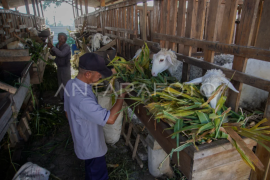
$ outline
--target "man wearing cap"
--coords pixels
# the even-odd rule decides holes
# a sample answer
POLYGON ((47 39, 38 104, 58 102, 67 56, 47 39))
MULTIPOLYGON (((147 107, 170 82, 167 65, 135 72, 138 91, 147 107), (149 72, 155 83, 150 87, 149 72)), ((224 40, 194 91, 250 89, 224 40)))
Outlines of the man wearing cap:
POLYGON ((59 33, 58 36, 58 42, 55 47, 50 43, 48 43, 48 47, 52 49, 50 51, 51 55, 56 56, 55 61, 57 68, 58 83, 60 90, 60 98, 62 102, 64 98, 64 88, 60 85, 65 86, 69 79, 70 81, 71 77, 71 71, 70 66, 71 52, 70 47, 67 43, 66 45, 67 37, 68 36, 64 33, 59 33))
POLYGON ((125 94, 121 94, 118 98, 114 106, 109 110, 101 107, 98 103, 97 99, 92 90, 91 84, 97 82, 102 77, 108 77, 112 75, 112 71, 108 69, 103 58, 93 53, 87 53, 79 58, 79 72, 76 78, 69 80, 66 86, 64 97, 65 95, 64 107, 70 126, 71 131, 74 144, 75 153, 79 159, 85 160, 85 180, 108 180, 108 175, 105 157, 107 150, 103 130, 103 126, 106 124, 114 124, 122 107, 125 94))

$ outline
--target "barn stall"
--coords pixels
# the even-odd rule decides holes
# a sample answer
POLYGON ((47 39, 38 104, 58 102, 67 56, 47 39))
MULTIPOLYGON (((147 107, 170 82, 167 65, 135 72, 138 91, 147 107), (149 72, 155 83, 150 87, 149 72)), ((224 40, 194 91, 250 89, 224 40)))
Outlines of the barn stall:
MULTIPOLYGON (((269 25, 268 14, 269 2, 257 0, 244 0, 246 1, 224 0, 213 1, 205 0, 173 0, 153 1, 153 6, 147 6, 147 1, 133 1, 131 0, 108 6, 101 7, 95 12, 81 16, 76 16, 76 8, 75 11, 75 25, 78 32, 85 32, 90 34, 101 33, 116 40, 115 48, 118 55, 130 61, 138 48, 143 46, 145 41, 153 53, 157 53, 161 48, 172 49, 176 54, 178 60, 183 62, 182 77, 182 82, 189 81, 191 70, 191 66, 196 66, 202 68, 204 72, 211 69, 219 69, 223 71, 227 78, 232 78, 232 82, 235 88, 240 90, 238 94, 230 90, 226 104, 237 112, 239 107, 242 85, 246 84, 269 92, 269 80, 258 77, 245 73, 248 59, 251 58, 268 62, 270 53, 269 49, 270 45, 270 36, 268 31, 269 25), (214 60, 215 54, 234 54, 232 69, 228 69, 214 64, 214 60), (203 61, 199 58, 203 56, 203 61), (139 6, 138 3, 144 3, 139 6)), ((219 140, 211 143, 197 146, 201 151, 196 151, 195 147, 189 147, 180 152, 180 169, 188 179, 248 179, 250 175, 249 167, 244 163, 239 155, 233 155, 238 152, 225 140, 219 140)), ((134 112, 156 140, 169 155, 172 149, 177 147, 175 141, 167 137, 174 131, 163 131, 168 128, 168 124, 161 122, 157 123, 147 112, 143 106, 139 105, 134 112)), ((251 172, 251 179, 269 179, 269 153, 261 145, 257 145, 256 154, 265 166, 266 171, 261 171, 257 169, 251 172)), ((269 96, 264 108, 264 117, 269 118, 269 96)), ((87 45, 83 43, 78 35, 78 46, 87 53, 87 45)), ((252 149, 257 144, 245 138, 248 147, 252 149)), ((130 124, 127 136, 131 136, 132 126, 130 124)), ((126 100, 127 104, 130 105, 135 102, 130 100, 126 100)), ((177 163, 177 157, 173 156, 174 163, 177 163)), ((269 124, 268 120, 265 125, 269 124)))
MULTIPOLYGON (((26 141, 31 133, 27 120, 23 117, 18 120, 17 117, 22 106, 30 106, 29 102, 34 101, 31 97, 32 89, 31 85, 38 84, 42 82, 44 71, 48 57, 48 49, 40 44, 42 44, 49 38, 53 38, 53 33, 48 36, 44 36, 45 22, 44 18, 38 12, 38 15, 31 15, 28 8, 28 13, 26 14, 20 13, 16 11, 9 10, 9 6, 3 0, 2 4, 4 8, 0 10, 0 37, 1 41, 0 45, 1 79, 1 120, 0 141, 8 131, 10 135, 11 146, 15 146, 19 141, 19 133, 26 141), (8 44, 10 44, 15 41, 15 45, 22 45, 25 47, 15 48, 7 48, 8 44), (27 44, 27 42, 30 38, 31 44, 27 44), (39 34, 36 32, 43 32, 43 33, 39 34)), ((14 5, 13 2, 9 5, 14 5)), ((29 114, 28 110, 26 114, 29 114)))
MULTIPOLYGON (((145 41, 153 54, 159 52, 161 48, 172 49, 176 54, 178 60, 183 62, 181 82, 189 81, 192 73, 192 65, 203 69, 203 74, 206 70, 215 69, 221 69, 227 78, 232 78, 233 86, 241 92, 237 94, 230 90, 226 106, 237 112, 243 83, 269 92, 269 80, 250 75, 245 71, 249 57, 269 62, 270 53, 269 49, 270 45, 268 10, 270 5, 268 1, 252 0, 186 0, 171 0, 153 1, 153 6, 147 6, 147 1, 137 0, 132 0, 106 6, 105 1, 101 1, 101 6, 94 12, 83 15, 79 16, 79 5, 82 12, 82 4, 92 6, 93 2, 73 0, 74 7, 75 25, 78 31, 73 35, 77 45, 84 53, 92 51, 85 41, 89 35, 100 33, 109 37, 113 40, 108 44, 95 51, 104 57, 111 53, 113 58, 116 53, 127 60, 131 60, 137 50, 143 46, 145 41), (219 54, 234 54, 232 70, 214 64, 214 57, 219 54)), ((226 140, 218 140, 211 143, 198 145, 199 151, 194 147, 190 146, 180 152, 180 169, 188 179, 249 179, 269 179, 269 153, 263 146, 257 145, 256 154, 264 166, 264 171, 257 169, 253 172, 246 164, 233 146, 226 140)), ((23 33, 35 28, 43 31, 44 21, 38 8, 34 11, 35 15, 27 15, 3 9, 1 16, 2 20, 1 49, 10 42, 23 37, 23 33)), ((175 139, 167 138, 175 131, 166 129, 171 127, 164 121, 157 122, 142 104, 135 108, 134 112, 150 133, 164 150, 168 154, 178 146, 175 139)), ((141 164, 137 157, 136 152, 139 140, 145 141, 139 136, 141 132, 124 118, 122 133, 126 141, 126 145, 130 146, 133 151, 133 157, 141 164), (134 145, 130 143, 131 134, 135 134, 137 140, 134 145), (128 126, 127 134, 125 127, 128 126)), ((15 73, 22 75, 21 79, 29 78, 25 72, 30 72, 30 83, 35 85, 34 81, 40 82, 37 70, 45 67, 44 60, 39 63, 28 64, 23 70, 15 73), (31 76, 31 71, 37 74, 31 76)), ((24 62, 30 60, 29 52, 17 50, 10 52, 4 48, 1 53, 4 61, 19 61, 24 62)), ((11 116, 12 106, 6 95, 2 95, 8 110, 3 111, 11 116)), ((27 120, 23 119, 24 133, 19 134, 27 139, 29 132, 26 126, 27 120)), ((248 148, 252 149, 257 143, 249 139, 243 139, 248 148)), ((264 117, 270 118, 269 101, 266 102, 264 113, 264 117)), ((22 87, 17 90, 5 85, 5 90, 11 91, 16 94, 22 87)), ((6 130, 11 121, 3 116, 4 125, 6 130)), ((178 160, 175 152, 172 158, 176 165, 178 160)), ((126 103, 130 105, 136 102, 127 98, 126 103)), ((180 143, 187 140, 180 136, 180 143)), ((12 126, 14 133, 15 135, 17 126, 12 126)), ((19 99, 25 99, 25 95, 21 95, 19 99)), ((34 7, 39 5, 32 1, 34 7)), ((9 1, 12 6, 13 1, 9 1)), ((265 125, 269 124, 268 120, 265 125)), ((12 66, 20 66, 13 64, 12 66)))

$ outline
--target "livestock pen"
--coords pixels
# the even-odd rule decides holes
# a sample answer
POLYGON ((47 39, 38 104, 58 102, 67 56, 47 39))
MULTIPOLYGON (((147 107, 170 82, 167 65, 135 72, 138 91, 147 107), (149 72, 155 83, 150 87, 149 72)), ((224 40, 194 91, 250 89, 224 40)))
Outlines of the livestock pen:
MULTIPOLYGON (((130 60, 138 49, 146 42, 153 53, 157 53, 161 48, 173 49, 176 53, 177 59, 183 62, 182 77, 182 81, 184 82, 189 80, 191 65, 198 66, 204 70, 215 69, 221 69, 225 74, 227 78, 232 78, 233 85, 240 90, 238 94, 230 90, 227 105, 237 112, 238 110, 242 86, 245 84, 270 92, 270 81, 268 80, 246 74, 245 70, 248 58, 252 58, 269 62, 270 60, 270 27, 269 16, 270 2, 261 0, 153 0, 153 6, 147 6, 147 1, 139 0, 130 0, 107 6, 101 7, 96 11, 92 13, 78 16, 78 10, 75 5, 75 11, 77 11, 75 19, 75 26, 79 32, 88 31, 93 33, 99 32, 116 40, 116 50, 118 55, 130 60), (234 58, 232 70, 218 66, 213 63, 215 53, 232 54, 234 58), (203 61, 196 58, 197 56, 204 57, 203 61), (139 7, 137 3, 144 3, 139 7)), ((196 152, 194 148, 188 148, 180 153, 180 170, 190 179, 249 179, 249 170, 241 159, 239 155, 234 156, 236 150, 232 150, 230 145, 225 141, 217 141, 207 145, 202 145, 198 147, 203 151, 196 152), (211 165, 206 170, 203 167, 207 161, 211 165)), ((172 148, 176 148, 176 142, 166 137, 172 133, 167 131, 162 133, 167 126, 161 122, 157 124, 156 131, 154 128, 154 120, 148 121, 151 116, 147 116, 143 106, 138 106, 139 111, 135 111, 137 115, 165 151, 169 153, 172 148)), ((256 172, 251 171, 251 179, 270 179, 269 164, 269 154, 266 149, 257 144, 256 154, 265 166, 265 171, 256 170, 256 172)), ((269 119, 266 125, 270 125, 270 95, 265 106, 264 116, 269 119)), ((253 142, 247 142, 250 148, 254 146, 253 142)), ((128 105, 133 102, 127 100, 128 105)), ((173 158, 176 163, 176 155, 173 158)), ((75 0, 77 6, 77 0, 75 0)))

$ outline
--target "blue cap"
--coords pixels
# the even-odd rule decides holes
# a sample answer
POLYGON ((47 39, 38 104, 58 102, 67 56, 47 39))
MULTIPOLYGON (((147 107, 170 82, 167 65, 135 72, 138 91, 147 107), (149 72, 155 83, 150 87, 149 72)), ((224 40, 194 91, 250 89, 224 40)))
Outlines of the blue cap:
POLYGON ((96 71, 100 73, 102 75, 106 77, 108 77, 112 75, 112 71, 106 66, 105 61, 102 57, 94 53, 86 53, 80 57, 79 60, 79 68, 81 68, 87 70, 96 71))

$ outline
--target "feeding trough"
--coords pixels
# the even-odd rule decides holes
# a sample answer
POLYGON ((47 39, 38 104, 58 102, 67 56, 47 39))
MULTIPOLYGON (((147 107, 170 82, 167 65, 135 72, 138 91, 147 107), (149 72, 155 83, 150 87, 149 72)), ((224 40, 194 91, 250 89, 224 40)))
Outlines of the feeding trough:
POLYGON ((0 97, 0 139, 1 141, 6 132, 10 124, 16 119, 16 115, 19 111, 23 103, 24 99, 27 94, 28 90, 31 88, 30 85, 30 75, 29 71, 31 67, 33 62, 4 62, 1 64, 0 71, 1 88, 0 97))

